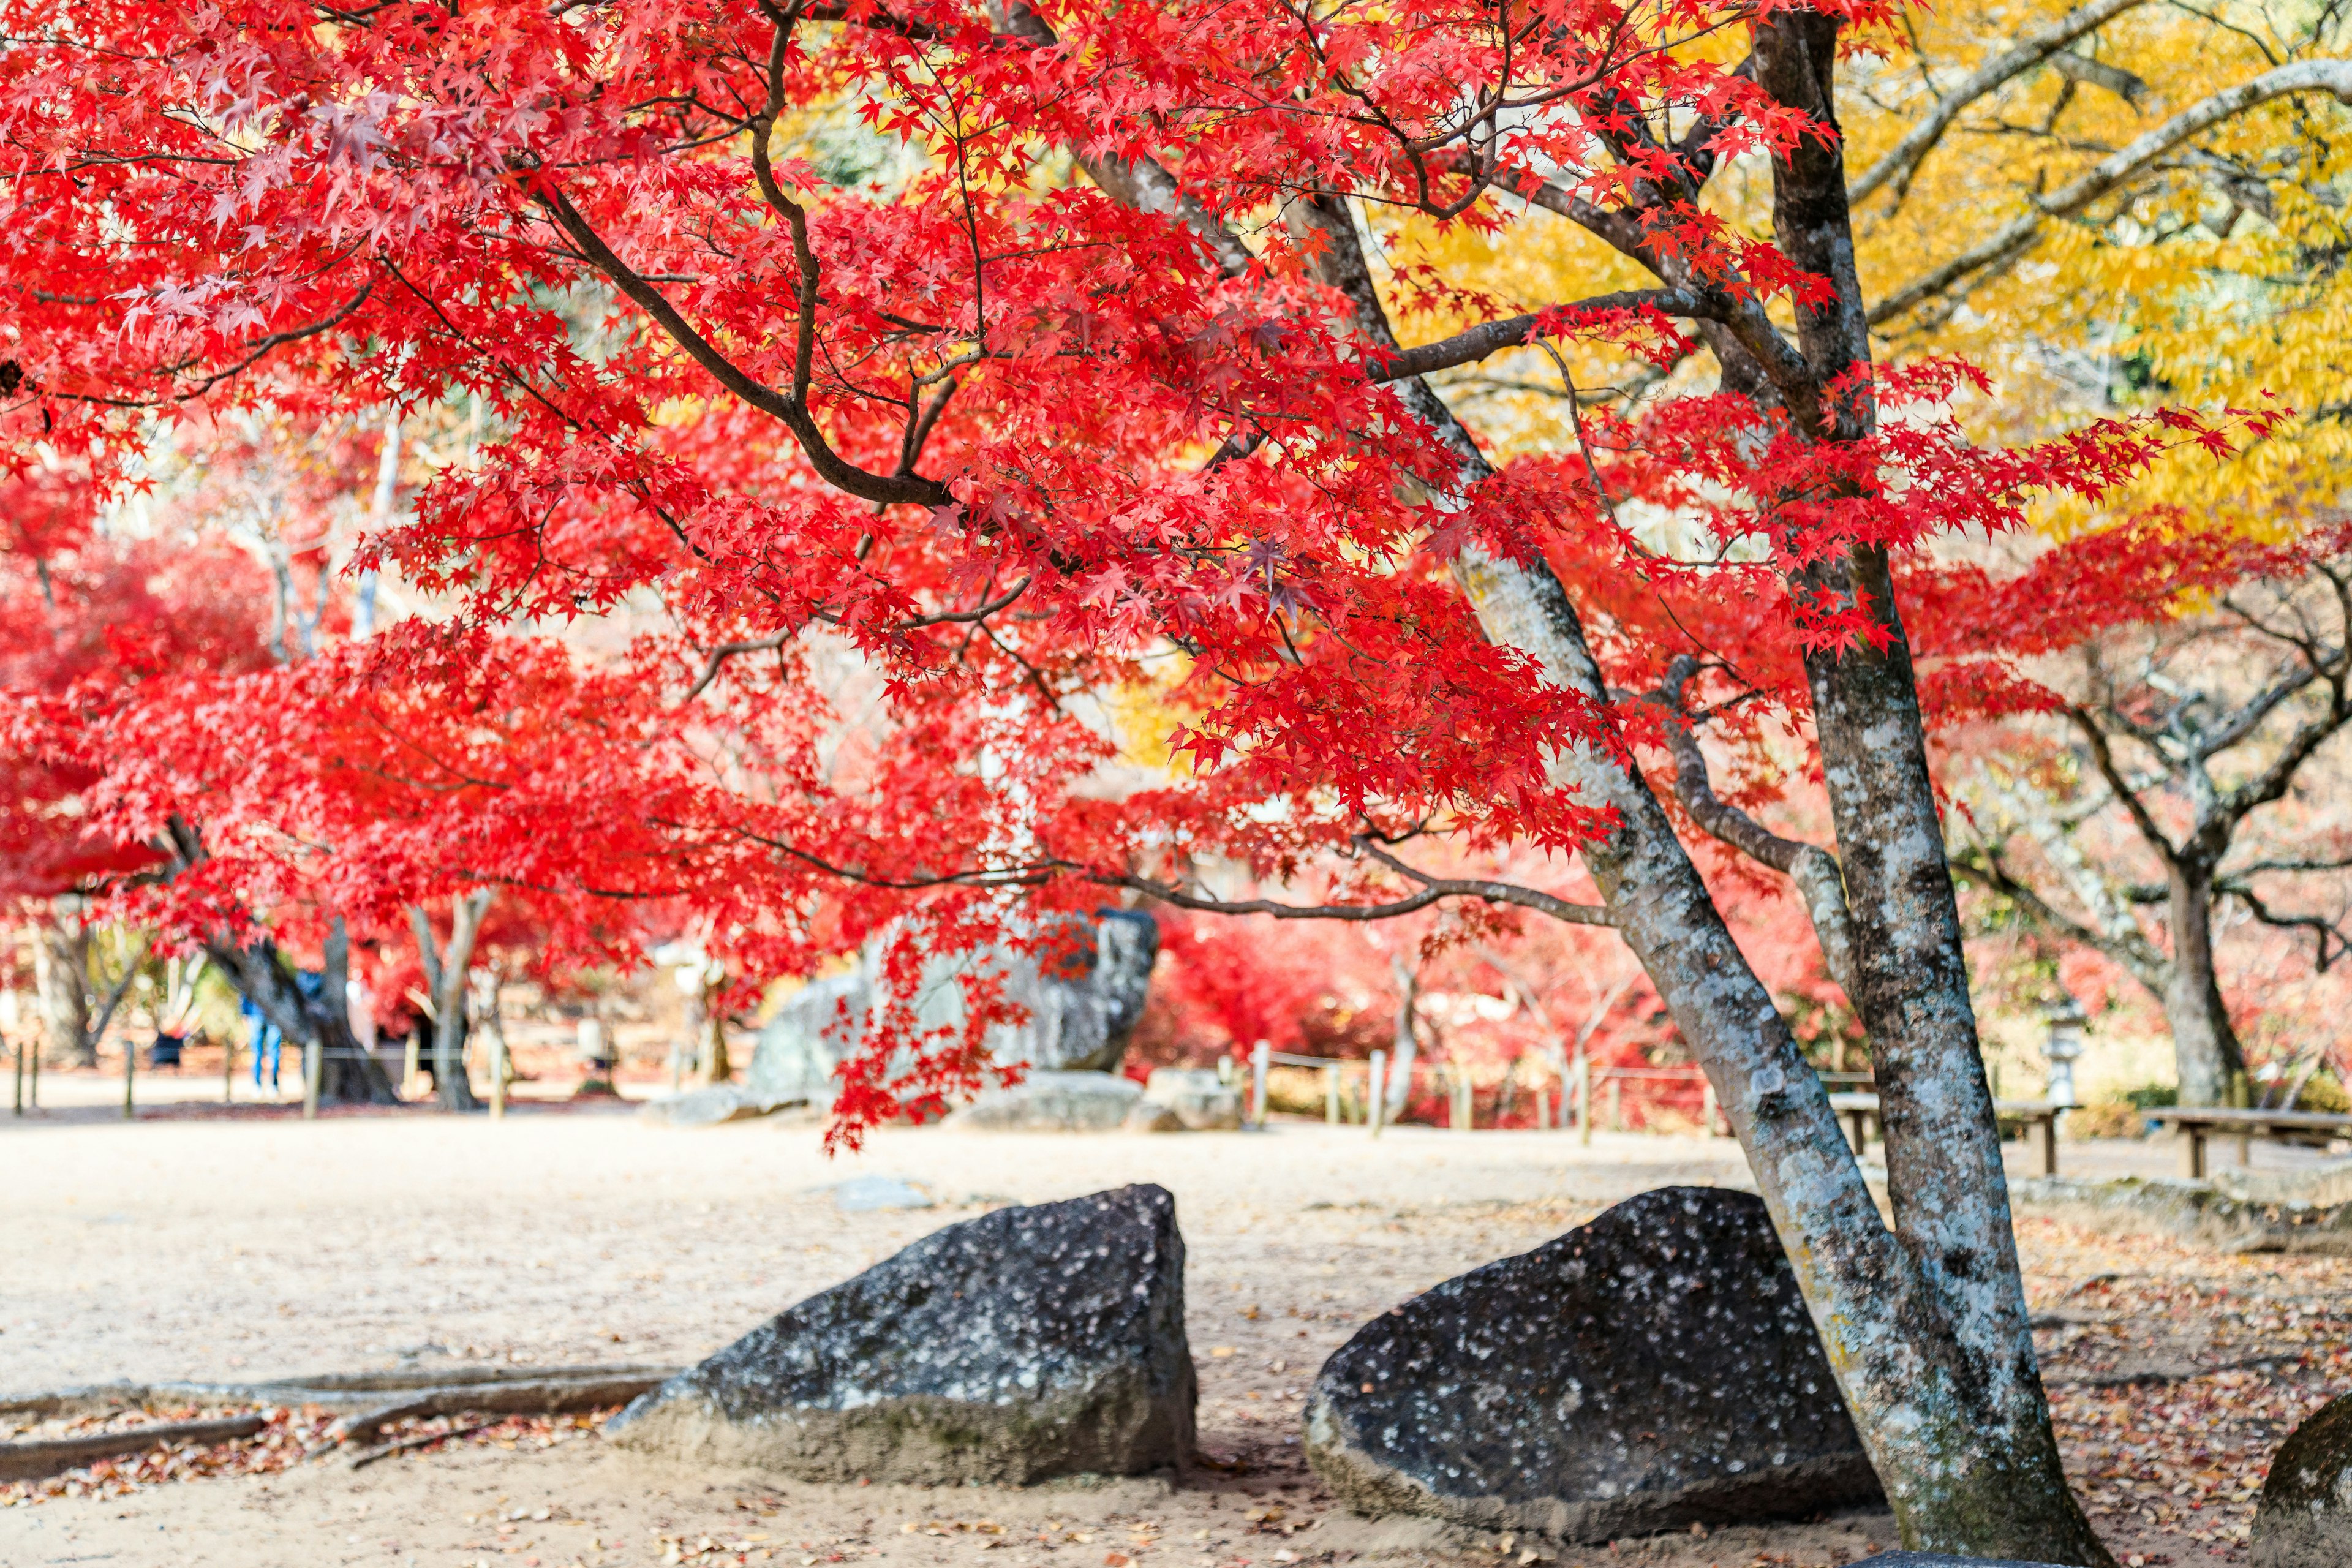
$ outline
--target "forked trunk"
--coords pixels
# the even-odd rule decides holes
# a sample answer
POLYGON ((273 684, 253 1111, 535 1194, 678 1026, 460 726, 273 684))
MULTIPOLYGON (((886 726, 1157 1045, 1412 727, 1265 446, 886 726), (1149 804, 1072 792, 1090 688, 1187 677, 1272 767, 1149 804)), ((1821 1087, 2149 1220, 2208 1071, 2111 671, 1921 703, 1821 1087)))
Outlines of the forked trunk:
POLYGON ((452 933, 446 952, 436 950, 429 917, 422 906, 410 906, 412 927, 433 998, 432 1038, 436 1103, 445 1110, 471 1111, 482 1109, 484 1104, 473 1092, 466 1070, 467 1006, 469 970, 480 925, 490 900, 491 893, 485 888, 453 900, 452 933))
MULTIPOLYGON (((1906 1545, 2087 1565, 2110 1565, 2060 1472, 2022 1305, 1990 1101, 1979 1068, 1957 1049, 1949 1013, 1906 1053, 1905 1152, 1891 1173, 1902 1237, 1888 1233, 1822 1089, 1766 988, 1745 960, 1664 809, 1643 780, 1581 747, 1561 760, 1559 777, 1620 813, 1618 831, 1583 851, 1606 903, 1706 1073, 1757 1178, 1864 1444, 1895 1509, 1906 1545), (1926 1128, 1956 1126, 1978 1121, 1948 1162, 1923 1158, 1916 1146, 1926 1128), (1973 1190, 1922 1194, 1913 1184, 1971 1166, 1979 1172, 1973 1190), (1922 1258, 1916 1249, 1936 1237, 1957 1244, 1952 1258, 1922 1258)), ((1540 658, 1552 681, 1600 698, 1603 686, 1566 590, 1541 562, 1521 566, 1467 549, 1456 569, 1491 638, 1540 658)), ((1943 955, 1932 888, 1907 844, 1883 857, 1868 885, 1906 888, 1927 910, 1882 911, 1856 946, 1867 946, 1892 921, 1908 954, 1936 957, 1927 1001, 1948 1005, 1955 975, 1966 995, 1955 921, 1943 955)), ((1894 746, 1906 747, 1904 710, 1880 716, 1894 746)), ((1892 1001, 1901 987, 1882 959, 1875 1001, 1892 1001)), ((1910 748, 1918 752, 1916 702, 1908 705, 1910 748)))
POLYGON ((2243 1056, 2218 985, 2212 945, 2210 872, 2176 861, 2168 877, 2168 916, 2173 958, 2162 999, 2176 1053, 2179 1101, 2184 1106, 2219 1106, 2229 1102, 2233 1085, 2244 1069, 2243 1056))

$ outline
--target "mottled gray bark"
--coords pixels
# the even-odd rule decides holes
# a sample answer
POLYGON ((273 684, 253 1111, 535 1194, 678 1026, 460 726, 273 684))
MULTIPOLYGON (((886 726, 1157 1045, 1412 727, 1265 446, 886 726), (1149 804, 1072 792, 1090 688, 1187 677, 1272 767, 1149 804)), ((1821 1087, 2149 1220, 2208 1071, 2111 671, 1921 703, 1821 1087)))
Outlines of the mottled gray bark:
MULTIPOLYGON (((1943 859, 1907 652, 1822 670, 1819 689, 1839 711, 1823 754, 1843 772, 1839 823, 1853 982, 1898 1045, 1887 1074, 1904 1129, 1889 1134, 1897 1227, 1885 1225, 1822 1089, 1764 984, 1745 960, 1663 806, 1642 778, 1597 750, 1571 745, 1557 758, 1555 780, 1616 811, 1617 829, 1583 851, 1614 922, 1650 975, 1742 1142, 1908 1545, 2085 1564, 2108 1563, 2060 1471, 2023 1307, 1990 1096, 1977 1058, 1955 901, 1943 859), (1891 753, 1875 763, 1855 753, 1876 744, 1891 753)), ((1799 384, 1776 346, 1769 374, 1734 331, 1710 331, 1730 382, 1783 404, 1816 438, 1850 437, 1866 427, 1866 409, 1829 407, 1823 388, 1868 352, 1839 163, 1808 144, 1796 164, 1777 169, 1777 215, 1812 266, 1837 284, 1832 301, 1800 319, 1809 384, 1799 384)), ((1454 567, 1489 637, 1537 658, 1549 681, 1604 702, 1610 698, 1568 591, 1544 563, 1500 559, 1473 544, 1454 567)), ((1318 269, 1350 302, 1359 330, 1381 348, 1396 346, 1344 201, 1316 195, 1287 204, 1286 221, 1324 237, 1318 269)), ((1800 15, 1759 28, 1758 76, 1788 101, 1826 119, 1836 23, 1800 15)), ((1492 473, 1466 430, 1424 383, 1397 384, 1403 408, 1429 424, 1462 460, 1460 471, 1432 489, 1478 484, 1492 473)), ((1860 560, 1863 578, 1883 577, 1884 563, 1860 560)))

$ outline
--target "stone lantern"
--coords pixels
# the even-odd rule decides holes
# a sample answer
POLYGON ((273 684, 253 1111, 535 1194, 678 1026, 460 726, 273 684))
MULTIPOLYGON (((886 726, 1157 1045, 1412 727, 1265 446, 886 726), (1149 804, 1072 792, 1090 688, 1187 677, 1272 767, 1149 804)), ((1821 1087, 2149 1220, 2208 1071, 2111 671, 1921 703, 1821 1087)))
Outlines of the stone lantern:
POLYGON ((2084 1053, 2084 1027, 2087 1017, 2072 995, 2062 992, 2060 999, 2043 1009, 2047 1034, 2041 1049, 2047 1064, 2047 1100, 2057 1106, 2079 1105, 2074 1080, 2074 1064, 2084 1053))

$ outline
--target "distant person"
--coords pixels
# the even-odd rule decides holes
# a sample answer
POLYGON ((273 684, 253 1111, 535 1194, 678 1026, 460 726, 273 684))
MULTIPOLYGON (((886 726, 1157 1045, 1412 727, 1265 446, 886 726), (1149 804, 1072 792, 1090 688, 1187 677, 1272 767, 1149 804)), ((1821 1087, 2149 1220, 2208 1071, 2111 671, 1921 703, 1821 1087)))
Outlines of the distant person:
POLYGON ((280 1030, 249 998, 240 998, 240 1016, 253 1021, 255 1027, 253 1041, 253 1077, 257 1092, 263 1088, 264 1061, 267 1058, 268 1089, 273 1095, 278 1091, 282 1037, 280 1030))

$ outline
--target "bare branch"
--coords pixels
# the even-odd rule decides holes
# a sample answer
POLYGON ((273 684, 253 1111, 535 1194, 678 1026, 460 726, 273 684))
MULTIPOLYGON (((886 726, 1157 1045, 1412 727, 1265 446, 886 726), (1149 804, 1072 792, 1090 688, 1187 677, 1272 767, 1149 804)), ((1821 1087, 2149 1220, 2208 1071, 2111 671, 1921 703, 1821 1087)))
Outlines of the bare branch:
POLYGON ((1392 919, 1420 911, 1449 898, 1465 898, 1531 909, 1569 923, 1613 927, 1613 920, 1602 907, 1574 903, 1532 889, 1496 880, 1433 879, 1366 843, 1367 853, 1421 886, 1421 890, 1402 899, 1376 904, 1291 904, 1267 899, 1222 900, 1193 893, 1175 884, 1129 874, 1089 873, 1089 879, 1102 885, 1128 888, 1187 910, 1224 914, 1264 914, 1285 920, 1326 920, 1363 922, 1392 919))
MULTIPOLYGON (((1540 316, 1532 313, 1482 324, 1443 340, 1373 359, 1372 379, 1385 382, 1423 375, 1485 359, 1506 349, 1527 345, 1532 339, 1540 316)), ((1651 310, 1668 316, 1728 321, 1731 302, 1694 289, 1670 289, 1620 290, 1556 307, 1569 312, 1651 310)))
POLYGON ((1891 181, 1895 181, 1897 204, 1912 174, 1964 110, 2011 80, 2051 59, 2072 43, 2146 0, 2092 0, 2088 3, 2019 37, 2014 44, 1945 90, 1932 111, 1848 187, 1849 201, 1857 205, 1891 181))
POLYGON ((1692 657, 1682 654, 1670 664, 1664 684, 1651 698, 1666 710, 1665 734, 1675 764, 1675 795, 1698 826, 1718 840, 1790 878, 1799 889, 1823 954, 1824 965, 1832 982, 1853 995, 1853 937, 1841 867, 1833 855, 1813 845, 1776 836, 1745 812, 1723 801, 1713 789, 1705 755, 1690 728, 1682 693, 1699 668, 1692 657))
POLYGON ((793 434, 820 478, 849 495, 878 503, 908 503, 937 508, 954 504, 952 495, 942 483, 917 476, 873 474, 844 459, 834 449, 801 397, 778 391, 743 371, 691 325, 660 290, 614 253, 560 189, 549 181, 539 185, 536 198, 590 262, 664 330, 672 341, 739 399, 782 422, 793 434))
POLYGON ((2206 98, 2127 144, 2055 192, 2032 197, 2032 208, 1976 246, 1882 300, 1869 310, 1869 324, 1879 325, 1948 290, 1973 274, 2007 263, 2039 243, 2048 222, 2078 213, 2192 137, 2219 123, 2277 98, 2323 91, 2352 105, 2352 60, 2317 59, 2285 65, 2206 98))
POLYGON ((705 667, 700 675, 681 699, 681 702, 691 701, 709 687, 725 662, 740 655, 780 648, 794 633, 786 629, 760 639, 730 642, 718 645, 709 651, 705 667))
POLYGON ((2083 708, 2070 706, 2066 712, 2087 742, 2095 765, 2120 804, 2124 805, 2139 833, 2166 867, 2170 868, 2178 863, 2179 852, 2121 772, 2108 738, 2093 716, 2083 708))

